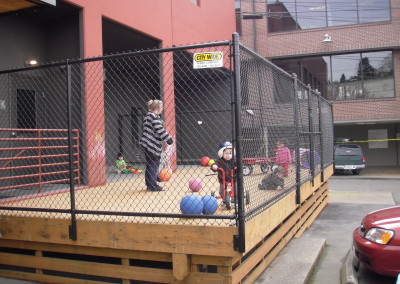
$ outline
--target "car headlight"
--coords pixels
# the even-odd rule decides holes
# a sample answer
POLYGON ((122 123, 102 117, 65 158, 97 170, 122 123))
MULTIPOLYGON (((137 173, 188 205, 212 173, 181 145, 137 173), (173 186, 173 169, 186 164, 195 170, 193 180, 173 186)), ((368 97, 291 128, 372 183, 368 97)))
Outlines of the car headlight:
POLYGON ((394 234, 394 232, 393 231, 379 228, 371 228, 367 233, 365 236, 366 239, 373 242, 380 244, 387 244, 392 238, 394 234))

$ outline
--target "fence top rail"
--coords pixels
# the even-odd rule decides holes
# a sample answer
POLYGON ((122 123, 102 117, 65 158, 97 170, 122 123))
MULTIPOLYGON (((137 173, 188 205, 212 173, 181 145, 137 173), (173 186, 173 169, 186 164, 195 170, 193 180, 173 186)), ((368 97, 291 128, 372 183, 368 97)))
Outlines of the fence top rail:
POLYGON ((68 65, 79 63, 85 63, 89 62, 119 58, 138 56, 146 54, 159 53, 175 51, 202 48, 218 46, 227 46, 231 45, 231 40, 226 40, 224 41, 218 41, 206 43, 197 44, 164 48, 144 50, 134 51, 130 52, 93 57, 80 59, 70 60, 48 63, 36 66, 25 67, 17 68, 13 68, 5 70, 0 70, 0 74, 5 74, 38 69, 68 65))
MULTIPOLYGON (((68 129, 30 129, 12 128, 0 128, 0 131, 6 131, 23 132, 68 132, 68 129)), ((76 129, 72 129, 72 131, 78 132, 80 130, 76 129)))

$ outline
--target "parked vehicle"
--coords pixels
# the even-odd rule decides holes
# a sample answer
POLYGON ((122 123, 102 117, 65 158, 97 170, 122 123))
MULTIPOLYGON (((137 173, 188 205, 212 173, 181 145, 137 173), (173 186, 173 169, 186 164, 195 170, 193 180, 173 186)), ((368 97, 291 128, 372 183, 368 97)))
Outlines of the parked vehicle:
POLYGON ((364 169, 366 160, 363 154, 362 148, 356 144, 343 143, 335 145, 334 150, 334 166, 335 172, 342 170, 351 170, 354 175, 359 175, 362 169, 364 169))
POLYGON ((360 263, 360 262, 375 273, 392 276, 397 276, 400 272, 400 206, 396 206, 372 212, 365 216, 362 221, 360 226, 353 231, 353 245, 356 258, 355 259, 355 268, 357 269, 360 263))

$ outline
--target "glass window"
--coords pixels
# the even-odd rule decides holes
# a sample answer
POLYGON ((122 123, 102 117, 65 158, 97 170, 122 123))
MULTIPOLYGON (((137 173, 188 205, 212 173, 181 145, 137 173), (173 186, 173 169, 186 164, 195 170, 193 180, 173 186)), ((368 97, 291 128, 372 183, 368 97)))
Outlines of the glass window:
POLYGON ((328 26, 334 26, 354 24, 358 24, 357 7, 357 0, 348 0, 344 2, 343 0, 327 0, 327 8, 328 26))
POLYGON ((358 77, 358 67, 360 60, 360 54, 351 54, 332 56, 332 97, 335 100, 341 100, 361 98, 362 94, 362 82, 360 77, 358 77))
POLYGON ((318 57, 318 56, 303 58, 299 58, 274 60, 272 62, 290 74, 296 73, 300 81, 306 84, 310 84, 312 89, 318 89, 322 96, 330 100, 345 100, 366 99, 394 97, 394 77, 392 51, 377 51, 379 52, 360 53, 318 57))
POLYGON ((390 20, 390 0, 300 0, 268 0, 267 6, 268 18, 268 32, 272 33, 277 32, 333 26, 347 25, 373 22, 386 21, 390 20))
POLYGON ((312 28, 327 27, 326 18, 326 9, 325 0, 312 0, 314 1, 306 0, 296 0, 297 6, 296 5, 297 14, 297 21, 300 29, 307 29, 312 28))
POLYGON ((358 68, 360 73, 362 73, 364 94, 366 98, 377 98, 394 97, 394 91, 393 68, 392 53, 389 51, 384 51, 380 52, 363 53, 361 54, 362 58, 358 68))
POLYGON ((390 0, 359 0, 358 8, 359 10, 359 22, 362 23, 386 21, 390 20, 390 0))
POLYGON ((275 32, 290 31, 299 29, 296 19, 296 15, 295 2, 292 0, 284 0, 282 1, 278 1, 272 2, 267 4, 268 16, 268 32, 275 32))

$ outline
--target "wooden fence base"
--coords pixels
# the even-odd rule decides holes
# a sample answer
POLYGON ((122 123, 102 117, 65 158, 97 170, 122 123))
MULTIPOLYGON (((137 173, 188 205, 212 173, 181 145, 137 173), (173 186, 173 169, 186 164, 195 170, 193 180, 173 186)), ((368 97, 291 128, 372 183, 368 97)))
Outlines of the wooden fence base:
MULTIPOLYGON (((47 283, 128 283, 132 280, 165 283, 252 283, 271 262, 286 244, 294 237, 299 237, 312 223, 328 202, 328 182, 319 182, 321 176, 317 176, 313 185, 305 185, 300 189, 308 195, 302 198, 302 203, 298 205, 294 204, 295 192, 289 194, 260 214, 246 222, 246 252, 241 254, 233 249, 234 236, 238 234, 237 227, 211 226, 120 223, 101 221, 77 221, 78 239, 74 241, 69 239, 67 229, 69 220, 33 217, 9 216, 0 216, 0 276, 47 283)), ((325 171, 325 176, 329 176, 331 169, 325 171)))

